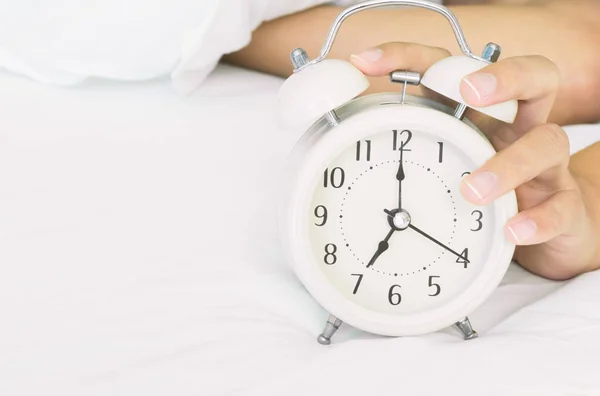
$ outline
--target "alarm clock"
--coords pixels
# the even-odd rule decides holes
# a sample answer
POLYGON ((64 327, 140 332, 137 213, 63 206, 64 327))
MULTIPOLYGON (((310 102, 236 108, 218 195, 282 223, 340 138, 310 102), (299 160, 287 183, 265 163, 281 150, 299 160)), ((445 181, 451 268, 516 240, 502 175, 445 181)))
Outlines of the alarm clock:
MULTIPOLYGON (((479 129, 464 116, 467 108, 458 90, 461 78, 497 60, 501 47, 490 42, 481 56, 472 54, 456 17, 445 6, 426 1, 369 1, 346 8, 334 21, 318 58, 310 60, 303 48, 290 53, 295 72, 283 83, 279 93, 279 114, 286 127, 304 131, 291 152, 287 168, 285 192, 279 214, 280 233, 286 254, 298 278, 316 301, 330 314, 323 331, 316 340, 327 345, 342 323, 382 336, 416 336, 456 326, 467 340, 478 336, 467 316, 485 301, 500 283, 512 259, 515 247, 504 236, 504 224, 517 213, 516 195, 512 191, 486 206, 476 206, 464 200, 458 189, 462 178, 482 165, 495 154, 494 148, 479 129), (336 59, 326 59, 340 26, 346 18, 360 11, 383 6, 411 6, 425 8, 442 14, 450 23, 463 54, 446 58, 434 64, 422 75, 413 71, 395 71, 390 74, 390 81, 403 84, 402 91, 360 96, 368 86, 368 79, 350 63, 336 59), (433 100, 406 94, 406 85, 422 85, 457 103, 454 109, 433 100)), ((473 110, 506 123, 513 123, 517 112, 517 102, 513 100, 473 110)))

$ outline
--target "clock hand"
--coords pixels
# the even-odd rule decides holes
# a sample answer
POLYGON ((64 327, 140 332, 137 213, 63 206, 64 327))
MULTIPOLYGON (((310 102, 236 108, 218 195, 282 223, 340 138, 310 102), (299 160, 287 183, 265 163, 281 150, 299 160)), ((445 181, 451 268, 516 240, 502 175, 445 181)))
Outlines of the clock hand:
POLYGON ((470 261, 466 258, 462 256, 458 253, 440 242, 424 232, 413 225, 411 224, 410 223, 408 227, 437 244, 466 262, 466 263, 470 263, 470 261))
POLYGON ((402 209, 402 182, 405 178, 405 175, 403 165, 403 148, 401 147, 399 151, 400 151, 400 158, 398 170, 396 176, 397 181, 398 179, 398 210, 402 209))
POLYGON ((380 255, 384 252, 389 248, 389 244, 388 242, 395 230, 396 229, 392 228, 390 230, 384 239, 384 240, 380 241, 377 250, 369 262, 366 267, 368 268, 372 266, 380 255))

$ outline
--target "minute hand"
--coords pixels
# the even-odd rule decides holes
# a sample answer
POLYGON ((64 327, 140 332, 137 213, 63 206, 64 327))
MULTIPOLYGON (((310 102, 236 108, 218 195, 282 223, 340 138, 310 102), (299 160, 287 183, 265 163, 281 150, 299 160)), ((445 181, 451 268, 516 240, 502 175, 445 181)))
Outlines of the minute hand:
POLYGON ((403 165, 403 151, 405 150, 401 147, 399 151, 400 151, 400 155, 399 166, 397 171, 396 178, 398 181, 398 210, 402 209, 402 182, 405 178, 405 175, 403 165))
POLYGON ((470 263, 470 261, 465 257, 464 257, 455 251, 448 247, 443 244, 413 225, 414 224, 409 224, 409 226, 408 227, 437 244, 466 262, 466 263, 470 263))

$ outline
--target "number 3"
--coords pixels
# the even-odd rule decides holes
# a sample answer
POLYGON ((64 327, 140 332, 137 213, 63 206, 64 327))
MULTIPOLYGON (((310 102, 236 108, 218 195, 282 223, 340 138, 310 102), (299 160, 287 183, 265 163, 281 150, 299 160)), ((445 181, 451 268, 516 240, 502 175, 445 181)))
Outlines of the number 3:
POLYGON ((471 231, 479 231, 481 230, 483 226, 482 222, 483 214, 481 211, 477 210, 476 210, 472 212, 472 215, 477 215, 477 219, 475 220, 477 224, 477 228, 473 229, 472 227, 471 231))

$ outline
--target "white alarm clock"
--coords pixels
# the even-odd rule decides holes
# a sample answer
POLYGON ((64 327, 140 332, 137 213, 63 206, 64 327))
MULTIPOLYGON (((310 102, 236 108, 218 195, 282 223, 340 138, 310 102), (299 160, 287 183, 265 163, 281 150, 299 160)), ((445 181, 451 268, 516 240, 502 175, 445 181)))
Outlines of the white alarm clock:
MULTIPOLYGON (((459 92, 460 81, 466 75, 484 67, 497 59, 500 49, 496 44, 488 44, 481 58, 472 54, 456 18, 447 8, 432 2, 414 1, 369 1, 347 8, 334 22, 319 57, 311 62, 303 49, 295 49, 290 56, 296 69, 282 86, 279 96, 281 119, 289 126, 307 128, 291 154, 285 197, 280 213, 281 237, 295 272, 308 291, 330 315, 318 342, 327 345, 342 322, 371 333, 389 336, 420 335, 456 325, 467 339, 478 337, 467 317, 489 297, 501 281, 511 261, 515 247, 505 239, 503 229, 506 221, 518 212, 514 192, 505 195, 489 206, 479 207, 464 200, 459 191, 462 177, 485 163, 496 152, 488 140, 464 115, 466 107, 459 92), (339 27, 346 18, 359 11, 382 6, 417 6, 439 12, 449 20, 464 55, 447 58, 436 63, 422 76, 412 71, 395 71, 390 76, 392 81, 405 84, 402 93, 386 93, 356 97, 369 86, 366 77, 347 61, 326 58, 339 27), (406 95, 406 84, 421 84, 457 102, 458 106, 453 109, 429 99, 406 95)), ((517 110, 517 101, 511 101, 475 110, 507 123, 513 123, 517 110)))

